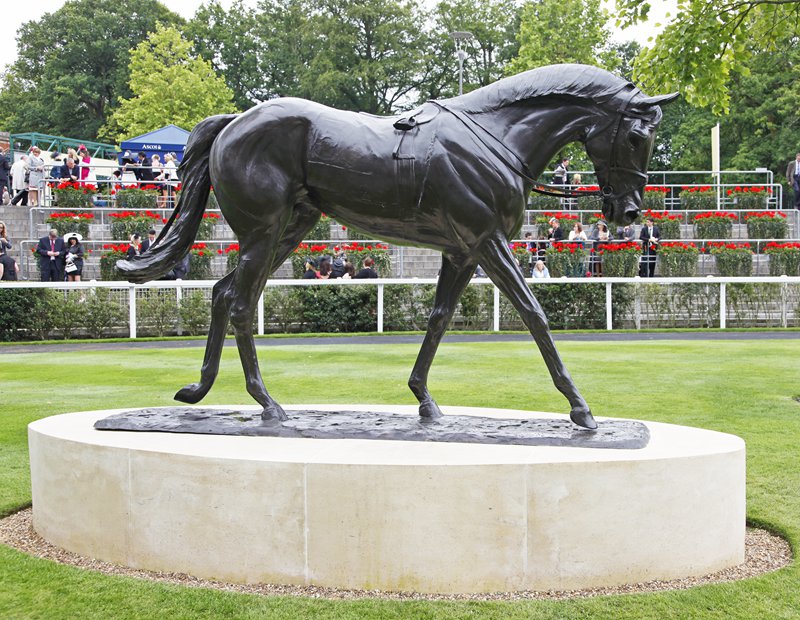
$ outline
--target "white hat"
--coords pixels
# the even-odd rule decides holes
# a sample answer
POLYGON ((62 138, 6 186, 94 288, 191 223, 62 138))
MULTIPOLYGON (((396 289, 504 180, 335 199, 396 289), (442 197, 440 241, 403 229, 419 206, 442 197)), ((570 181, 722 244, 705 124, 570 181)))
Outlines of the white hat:
POLYGON ((82 235, 76 232, 70 232, 72 233, 68 233, 64 236, 64 240, 67 244, 69 242, 70 238, 76 238, 78 242, 82 241, 82 235))

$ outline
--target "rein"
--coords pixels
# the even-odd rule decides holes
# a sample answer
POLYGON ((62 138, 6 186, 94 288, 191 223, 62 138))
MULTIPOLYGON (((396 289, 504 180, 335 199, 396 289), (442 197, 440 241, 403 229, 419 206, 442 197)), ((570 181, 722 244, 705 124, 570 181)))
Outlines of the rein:
MULTIPOLYGON (((491 132, 474 119, 460 111, 452 109, 437 101, 431 100, 432 104, 454 116, 492 153, 512 171, 524 180, 532 184, 532 191, 540 194, 562 198, 573 198, 597 196, 603 198, 604 202, 629 193, 634 190, 628 190, 620 194, 615 194, 612 186, 608 184, 598 190, 589 190, 579 191, 562 189, 558 186, 542 183, 534 179, 532 174, 524 160, 491 132), (481 132, 490 138, 506 152, 511 154, 518 163, 513 163, 501 152, 485 140, 483 136, 476 131, 475 127, 479 128, 481 132)), ((638 170, 617 166, 616 161, 616 142, 623 119, 627 116, 639 116, 628 113, 628 107, 636 92, 634 89, 628 97, 619 113, 613 132, 611 142, 611 163, 608 167, 607 171, 620 171, 638 176, 647 182, 648 175, 638 170)))

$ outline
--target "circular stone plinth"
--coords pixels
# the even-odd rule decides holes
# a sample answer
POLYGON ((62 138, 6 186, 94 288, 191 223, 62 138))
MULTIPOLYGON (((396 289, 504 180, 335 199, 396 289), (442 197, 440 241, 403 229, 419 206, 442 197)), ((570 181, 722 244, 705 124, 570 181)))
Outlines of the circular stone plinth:
MULTIPOLYGON (((96 420, 122 411, 67 413, 31 423, 29 436, 35 530, 50 542, 76 553, 136 568, 183 573, 216 580, 443 593, 579 589, 702 575, 739 564, 744 560, 745 516, 745 446, 741 438, 712 431, 647 422, 651 440, 643 450, 511 445, 489 445, 341 439, 337 440, 225 436, 94 430, 96 420)), ((445 414, 564 419, 552 413, 445 407, 445 414)), ((291 409, 415 412, 415 407, 297 405, 291 409)))

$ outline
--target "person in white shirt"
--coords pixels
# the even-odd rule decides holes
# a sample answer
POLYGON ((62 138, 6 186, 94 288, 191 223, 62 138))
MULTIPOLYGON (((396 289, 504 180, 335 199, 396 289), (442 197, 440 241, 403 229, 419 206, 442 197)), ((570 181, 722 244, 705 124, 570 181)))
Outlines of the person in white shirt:
POLYGON ((16 205, 21 202, 22 206, 27 206, 28 202, 28 178, 29 174, 28 159, 27 155, 22 155, 20 159, 13 164, 10 171, 13 197, 11 201, 11 205, 16 205))

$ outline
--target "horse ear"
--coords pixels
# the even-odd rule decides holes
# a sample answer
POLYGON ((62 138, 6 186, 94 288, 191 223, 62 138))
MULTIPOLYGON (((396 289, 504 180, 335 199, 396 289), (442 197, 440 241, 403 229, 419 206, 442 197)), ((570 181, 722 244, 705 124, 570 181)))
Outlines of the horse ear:
POLYGON ((643 98, 636 101, 637 107, 652 107, 658 105, 660 106, 672 102, 680 96, 680 92, 674 92, 674 93, 643 98))

